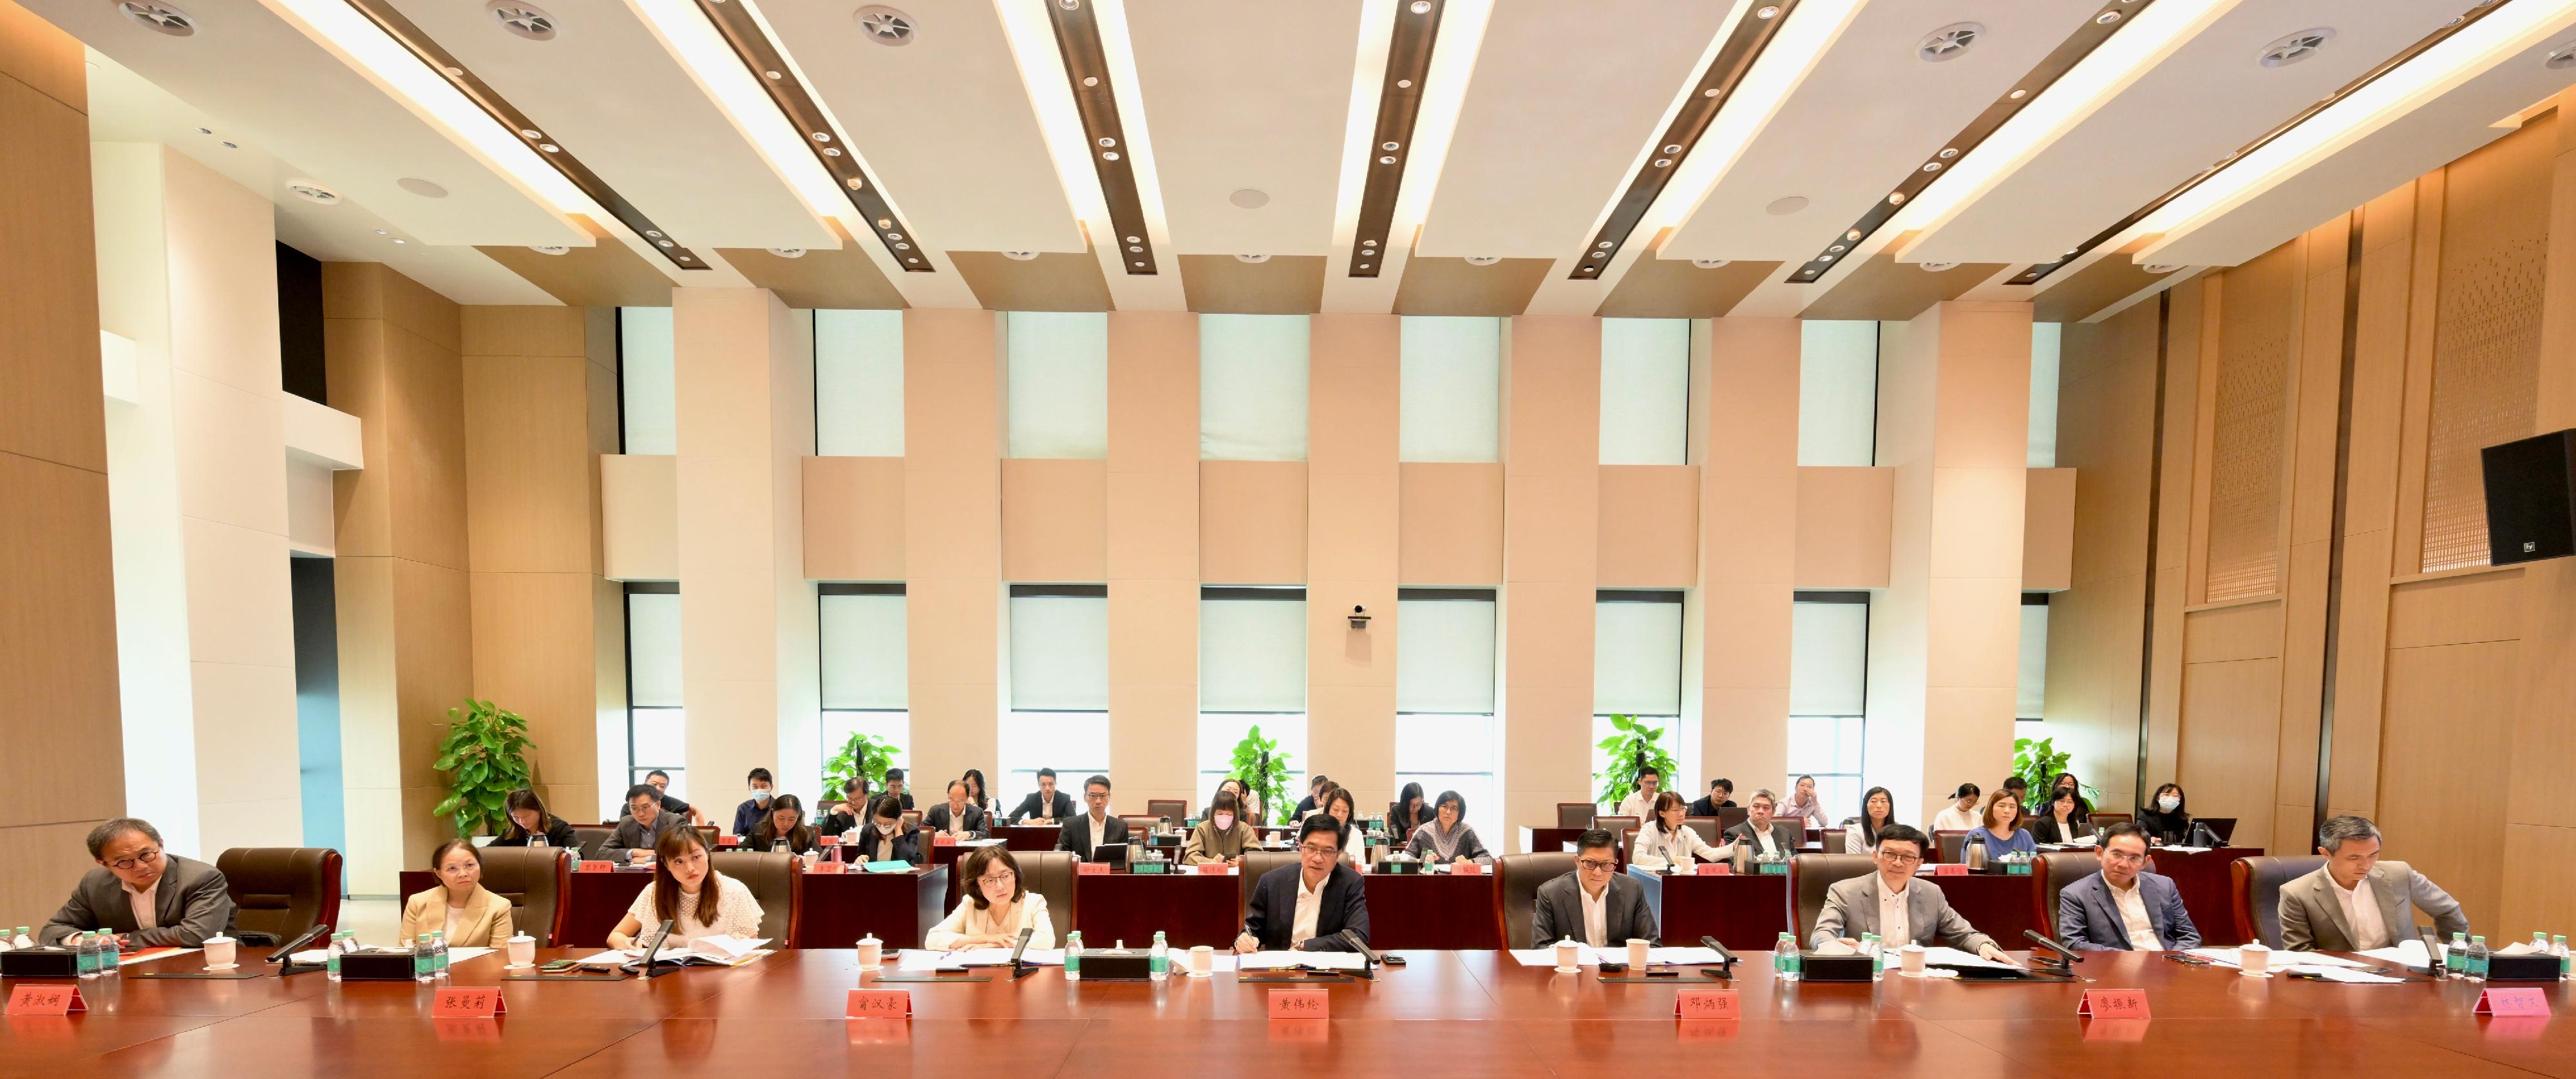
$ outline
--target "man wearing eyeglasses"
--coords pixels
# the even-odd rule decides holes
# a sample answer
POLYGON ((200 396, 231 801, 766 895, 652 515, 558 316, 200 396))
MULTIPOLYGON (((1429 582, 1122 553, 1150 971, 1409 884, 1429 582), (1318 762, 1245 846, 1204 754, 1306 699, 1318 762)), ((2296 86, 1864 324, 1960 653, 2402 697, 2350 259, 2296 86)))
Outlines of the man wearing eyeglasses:
POLYGON ((1235 943, 1236 953, 1286 950, 1353 951, 1340 934, 1351 929, 1365 943, 1370 930, 1362 876, 1341 861, 1340 822, 1327 813, 1317 813, 1301 823, 1297 849, 1299 864, 1272 869, 1255 883, 1242 932, 1235 943))
POLYGON ((1857 948, 1861 935, 1875 933, 1891 946, 1945 944, 1998 962, 2007 958, 1990 937, 1978 931, 1949 905, 1942 891, 1928 880, 1913 876, 1929 842, 1920 830, 1899 823, 1882 829, 1874 853, 1876 873, 1833 883, 1808 944, 1819 949, 1832 940, 1857 948))
POLYGON ((1659 943, 1658 923, 1638 881, 1618 873, 1617 839, 1607 830, 1591 829, 1576 838, 1576 869, 1538 887, 1534 901, 1531 947, 1546 947, 1567 937, 1597 949, 1621 949, 1629 939, 1646 939, 1653 945, 1659 943))
POLYGON ((116 933, 123 950, 154 946, 199 947, 210 937, 233 934, 235 912, 224 875, 210 864, 166 853, 159 832, 142 819, 116 818, 99 825, 86 836, 87 850, 100 867, 85 874, 66 903, 46 922, 37 941, 43 945, 59 944, 76 933, 106 928, 116 933))
POLYGON ((2183 950, 2198 947, 2202 940, 2179 897, 2177 886, 2167 877, 2145 871, 2148 846, 2145 830, 2133 822, 2119 822, 2101 832, 2099 873, 2071 883, 2060 892, 2057 915, 2060 941, 2077 950, 2183 950))

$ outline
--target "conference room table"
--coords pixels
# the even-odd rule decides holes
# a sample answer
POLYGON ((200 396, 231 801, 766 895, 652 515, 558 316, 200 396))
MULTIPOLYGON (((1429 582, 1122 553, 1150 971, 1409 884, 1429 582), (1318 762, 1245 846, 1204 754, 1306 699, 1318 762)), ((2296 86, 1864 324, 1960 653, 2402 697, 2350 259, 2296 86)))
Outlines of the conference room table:
POLYGON ((888 949, 920 947, 926 933, 946 915, 951 903, 953 865, 935 865, 892 873, 859 872, 796 874, 796 948, 853 948, 861 937, 873 935, 888 949))
MULTIPOLYGON (((1619 983, 1520 964, 1505 952, 1417 950, 1376 978, 1266 987, 1227 973, 1157 982, 1068 981, 1053 967, 1017 980, 989 969, 935 982, 890 983, 858 971, 852 948, 781 951, 737 968, 689 968, 656 979, 520 980, 497 953, 456 963, 447 983, 330 982, 320 973, 230 981, 145 980, 136 972, 197 970, 203 957, 189 953, 127 968, 125 976, 81 983, 87 1014, 0 1019, 0 1073, 15 1076, 369 1075, 371 1079, 559 1076, 578 1079, 694 1074, 749 1065, 795 1073, 1080 1075, 1169 1065, 1176 1051, 1235 1070, 1295 1070, 1346 1075, 1553 1076, 1698 1072, 1721 1058, 1728 1071, 1956 1076, 2230 1074, 2576 1075, 2576 1023, 2474 1016, 2481 985, 2416 979, 2400 985, 2343 985, 2172 964, 2151 953, 2098 953, 2075 965, 2080 982, 1972 983, 1891 976, 1881 983, 1782 983, 1770 977, 1767 952, 1745 952, 1731 983, 1700 976, 1619 983), (508 1013, 497 1019, 428 1019, 438 988, 500 986, 508 1013), (2152 1020, 2090 1020, 2075 1014, 2086 989, 2142 989, 2152 1020), (1682 1021, 1673 1016, 1682 990, 1733 988, 1741 1019, 1682 1021), (845 1020, 851 988, 907 990, 909 1019, 845 1020), (1325 1020, 1267 1020, 1269 989, 1322 990, 1330 1004, 1325 1020)), ((2535 983, 2553 1012, 2576 1006, 2571 983, 2535 983)), ((541 960, 588 954, 582 949, 551 949, 541 960)), ((258 965, 263 949, 243 949, 243 962, 258 965)))

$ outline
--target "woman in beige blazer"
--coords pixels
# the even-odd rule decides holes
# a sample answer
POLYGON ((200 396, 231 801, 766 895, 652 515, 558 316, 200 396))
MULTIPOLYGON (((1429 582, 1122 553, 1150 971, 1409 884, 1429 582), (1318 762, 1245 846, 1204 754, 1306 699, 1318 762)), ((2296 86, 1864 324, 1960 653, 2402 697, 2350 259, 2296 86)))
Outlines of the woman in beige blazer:
POLYGON ((481 865, 478 851, 469 840, 452 839, 440 845, 433 855, 433 869, 443 886, 410 896, 405 905, 400 940, 410 943, 423 933, 443 933, 449 947, 501 947, 515 934, 511 904, 504 898, 480 886, 481 865))

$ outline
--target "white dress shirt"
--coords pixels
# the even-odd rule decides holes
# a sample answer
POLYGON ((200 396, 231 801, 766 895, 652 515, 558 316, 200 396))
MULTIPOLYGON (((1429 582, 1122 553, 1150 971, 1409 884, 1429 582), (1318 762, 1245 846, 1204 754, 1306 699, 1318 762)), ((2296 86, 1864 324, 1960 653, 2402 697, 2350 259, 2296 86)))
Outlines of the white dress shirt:
POLYGON ((1606 883, 1600 895, 1596 895, 1581 886, 1578 880, 1578 891, 1582 912, 1584 943, 1594 948, 1606 948, 1610 946, 1607 938, 1606 917, 1606 895, 1608 890, 1606 883))
MULTIPOLYGON (((1301 869, 1298 875, 1298 890, 1289 941, 1292 948, 1316 936, 1318 919, 1321 903, 1320 884, 1310 888, 1301 869)), ((1330 878, 1329 872, 1324 879, 1328 882, 1330 878)))
POLYGON ((1105 814, 1096 817, 1086 816, 1086 821, 1089 829, 1090 845, 1095 851, 1104 844, 1106 817, 1105 814))
POLYGON ((1658 824, 1650 823, 1639 830, 1629 860, 1634 863, 1650 858, 1661 858, 1669 865, 1683 866, 1702 858, 1712 861, 1722 860, 1725 856, 1702 839, 1696 830, 1685 825, 1667 837, 1658 824))
POLYGON ((2164 951, 2164 946, 2155 933, 2138 882, 2134 880, 2127 889, 2111 884, 2109 890, 2123 919, 2128 940, 2132 949, 2143 951, 2164 951))
POLYGON ((1932 831, 1967 831, 1975 829, 1980 823, 1978 812, 1974 809, 1961 810, 1953 803, 1936 814, 1931 825, 1932 831))
POLYGON ((2354 889, 2345 889, 2328 874, 2327 881, 2334 889, 2350 930, 2353 946, 2358 951, 2392 946, 2394 942, 2380 909, 2371 880, 2366 874, 2358 880, 2354 889))
POLYGON ((157 901, 157 890, 162 878, 156 878, 152 886, 138 891, 130 884, 120 881, 120 885, 127 895, 137 931, 158 928, 156 905, 157 901))
POLYGON ((952 807, 949 817, 948 835, 962 838, 968 834, 965 825, 965 806, 952 807))
POLYGON ((1879 889, 1878 934, 1883 944, 1900 948, 1913 942, 1911 931, 1906 890, 1890 889, 1882 876, 1879 889))
POLYGON ((1768 827, 1753 832, 1758 852, 1767 854, 1780 852, 1772 832, 1768 827))
POLYGON ((1651 820, 1652 816, 1650 797, 1641 792, 1633 792, 1619 803, 1615 815, 1635 817, 1643 824, 1651 820))

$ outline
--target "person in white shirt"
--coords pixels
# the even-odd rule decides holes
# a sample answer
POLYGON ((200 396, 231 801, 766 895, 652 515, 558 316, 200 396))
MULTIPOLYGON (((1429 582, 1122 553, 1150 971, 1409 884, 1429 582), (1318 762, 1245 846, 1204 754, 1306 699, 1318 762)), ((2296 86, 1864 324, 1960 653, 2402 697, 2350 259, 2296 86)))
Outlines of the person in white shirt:
POLYGON ((2006 956, 1991 938, 1978 931, 1950 906, 1941 890, 1929 880, 1914 876, 1928 841, 1921 831, 1898 823, 1883 830, 1873 854, 1877 872, 1837 882, 1828 888, 1826 902, 1807 944, 1817 949, 1834 940, 1856 948, 1865 934, 1876 933, 1889 947, 1942 943, 1999 962, 2006 956))
POLYGON ((2165 877, 2146 871, 2148 838, 2143 828, 2133 822, 2119 822, 2101 832, 2100 872, 2071 883, 2061 890, 2057 911, 2058 939, 2076 950, 2186 950, 2200 945, 2201 938, 2179 897, 2177 885, 2165 877))
POLYGON ((1948 831, 1970 831, 1981 824, 1980 803, 1983 791, 1976 783, 1961 783, 1953 795, 1954 802, 1935 814, 1930 827, 1933 833, 1948 831))
POLYGON ((1696 860, 1719 861, 1723 857, 1717 848, 1707 843, 1696 830, 1686 824, 1687 807, 1678 794, 1667 791, 1657 795, 1654 804, 1654 814, 1638 831, 1629 859, 1631 864, 1648 868, 1669 866, 1683 872, 1696 860))
POLYGON ((665 946, 681 945, 700 937, 725 935, 744 940, 758 938, 764 912, 746 885, 713 869, 703 836, 691 827, 667 832, 657 844, 653 884, 641 891, 628 911, 608 937, 610 948, 633 949, 646 928, 668 920, 675 923, 665 946))
POLYGON ((1287 950, 1354 951, 1341 934, 1349 929, 1365 944, 1370 930, 1362 875, 1340 863, 1339 830, 1331 819, 1318 813, 1301 822, 1297 850, 1299 863, 1275 868, 1253 883, 1242 930, 1233 947, 1237 953, 1287 950))
POLYGON ((1802 829, 1820 829, 1826 825, 1826 812, 1816 798, 1814 777, 1802 774, 1795 781, 1791 796, 1776 808, 1775 819, 1793 821, 1802 829))
POLYGON ((1795 853, 1803 838, 1803 832, 1797 823, 1774 819, 1775 795, 1766 788, 1755 791, 1747 800, 1748 818, 1723 833, 1728 843, 1718 851, 1722 857, 1733 857, 1737 845, 1749 846, 1748 854, 1790 855, 1795 853))
POLYGON ((1356 806, 1355 798, 1347 788, 1335 786, 1326 791, 1320 804, 1318 815, 1328 815, 1337 822, 1341 844, 1340 857, 1343 862, 1355 868, 1364 866, 1364 852, 1360 841, 1362 837, 1354 830, 1352 823, 1355 818, 1356 806))
POLYGON ((1534 896, 1530 937, 1532 947, 1545 947, 1565 938, 1599 949, 1623 948, 1629 939, 1646 939, 1651 946, 1660 942, 1656 917, 1639 881, 1617 872, 1616 839, 1607 830, 1595 829, 1582 833, 1576 840, 1576 869, 1541 885, 1534 896))
POLYGON ((1872 787, 1864 795, 1863 814, 1845 826, 1845 849, 1847 853, 1858 853, 1871 850, 1884 829, 1895 823, 1892 811, 1892 795, 1885 787, 1872 787))
POLYGON ((1642 825, 1651 819, 1660 788, 1661 771, 1651 765, 1646 765, 1638 771, 1633 792, 1619 803, 1615 815, 1636 818, 1642 825))
POLYGON ((1028 948, 1049 949, 1057 945, 1044 895, 1027 892, 1013 855, 1002 845, 975 848, 959 864, 959 873, 967 883, 964 896, 950 914, 924 936, 925 949, 944 951, 983 947, 1015 947, 1021 930, 1031 930, 1028 948))
POLYGON ((2374 823, 2357 815, 2330 818, 2319 831, 2318 852, 2328 859, 2323 867, 2281 887, 2278 916, 2285 950, 2356 951, 2387 947, 2415 936, 2416 925, 2411 907, 2432 915, 2443 938, 2471 930, 2458 901, 2403 862, 2381 862, 2382 837, 2374 823))

